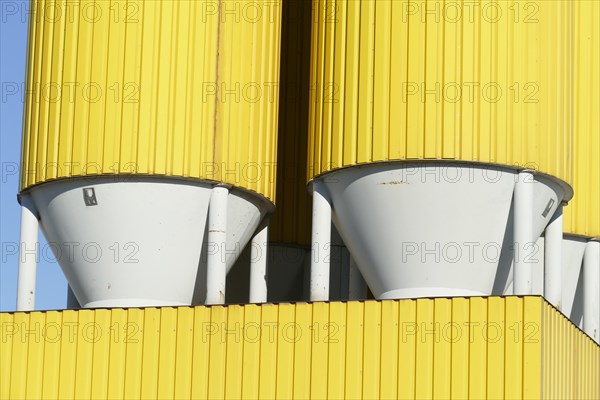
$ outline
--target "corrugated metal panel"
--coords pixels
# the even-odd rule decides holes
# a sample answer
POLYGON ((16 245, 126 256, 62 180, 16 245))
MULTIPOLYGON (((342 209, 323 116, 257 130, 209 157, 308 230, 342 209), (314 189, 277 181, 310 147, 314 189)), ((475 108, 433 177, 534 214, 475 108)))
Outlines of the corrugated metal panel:
POLYGON ((543 352, 543 398, 552 399, 600 399, 600 347, 591 338, 584 334, 565 316, 545 301, 543 307, 543 330, 542 334, 543 352))
POLYGON ((574 198, 565 209, 564 223, 566 232, 589 236, 600 237, 600 82, 600 2, 592 0, 574 2, 575 12, 575 60, 574 157, 574 198))
POLYGON ((572 56, 572 3, 565 1, 521 1, 446 2, 439 0, 412 2, 362 0, 358 1, 314 0, 312 47, 309 158, 308 177, 339 167, 375 161, 419 159, 449 159, 498 163, 536 169, 571 182, 572 109, 571 90, 572 56))
POLYGON ((600 348, 539 297, 476 297, 381 301, 181 307, 159 308, 1 313, 0 397, 97 398, 105 397, 144 398, 433 398, 541 398, 562 398, 548 395, 548 385, 567 385, 592 399, 600 397, 597 378, 600 365, 600 348))
POLYGON ((278 94, 281 1, 229 2, 183 0, 77 1, 68 6, 72 13, 59 0, 38 0, 33 2, 35 18, 31 18, 27 105, 24 134, 22 189, 51 179, 93 174, 151 174, 219 180, 250 189, 274 199, 278 94))
POLYGON ((282 35, 278 150, 277 187, 277 208, 271 223, 270 240, 274 242, 306 245, 310 243, 311 212, 309 196, 306 185, 306 160, 308 141, 308 102, 310 82, 310 46, 311 24, 311 2, 304 0, 288 0, 282 3, 282 35))

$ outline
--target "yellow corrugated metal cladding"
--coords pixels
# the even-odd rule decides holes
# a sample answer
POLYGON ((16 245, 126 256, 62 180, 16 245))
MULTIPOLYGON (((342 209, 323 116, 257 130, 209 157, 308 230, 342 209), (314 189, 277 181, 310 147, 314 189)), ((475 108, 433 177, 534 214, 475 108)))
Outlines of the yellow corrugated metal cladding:
POLYGON ((566 232, 595 237, 600 237, 600 2, 596 0, 575 1, 575 46, 574 50, 575 60, 574 149, 574 177, 573 181, 574 193, 573 199, 565 209, 564 223, 566 232))
POLYGON ((21 189, 53 179, 95 174, 152 174, 222 181, 253 190, 274 200, 279 66, 280 18, 280 0, 239 1, 149 0, 105 1, 82 0, 67 2, 56 0, 34 0, 30 34, 21 189))
POLYGON ((474 297, 348 302, 179 307, 128 309, 1 313, 0 397, 5 398, 320 398, 511 398, 599 398, 600 347, 557 312, 540 297, 474 297))
POLYGON ((308 102, 310 79, 311 2, 306 0, 287 0, 283 3, 282 28, 281 64, 279 123, 277 185, 277 207, 271 224, 270 237, 271 242, 306 245, 310 244, 310 228, 311 218, 310 199, 306 186, 306 159, 308 140, 308 102))
POLYGON ((543 397, 549 399, 600 399, 600 347, 590 338, 574 327, 571 321, 560 312, 544 301, 543 314, 544 321, 542 334, 543 340, 543 397))
POLYGON ((313 9, 309 159, 308 178, 332 169, 361 163, 390 160, 441 159, 487 162, 537 169, 571 183, 572 109, 572 1, 472 1, 314 0, 313 9))

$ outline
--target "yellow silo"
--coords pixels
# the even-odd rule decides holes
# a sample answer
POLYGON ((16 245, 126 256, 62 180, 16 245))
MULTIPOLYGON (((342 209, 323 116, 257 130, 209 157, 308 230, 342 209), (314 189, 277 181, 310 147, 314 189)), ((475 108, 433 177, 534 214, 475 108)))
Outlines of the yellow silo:
POLYGON ((57 257, 80 303, 85 306, 116 305, 188 304, 205 301, 207 263, 220 270, 211 276, 219 288, 211 302, 222 300, 225 268, 229 269, 264 217, 273 211, 277 136, 280 23, 280 2, 131 0, 125 4, 84 0, 68 3, 51 0, 34 1, 30 34, 20 196, 24 205, 39 219, 47 240, 56 244, 57 257), (70 241, 79 244, 67 259, 70 241))
MULTIPOLYGON (((572 198, 572 164, 572 3, 559 1, 448 2, 431 0, 421 2, 381 1, 313 1, 313 13, 308 178, 314 189, 313 249, 323 249, 328 236, 325 221, 330 215, 376 298, 452 295, 501 294, 511 283, 515 260, 516 294, 531 293, 532 269, 528 259, 533 256, 534 244, 561 203, 572 198)), ((324 262, 313 260, 314 299, 324 298, 318 286, 324 262)))
POLYGON ((575 56, 574 85, 574 153, 573 181, 574 195, 572 200, 565 209, 565 232, 590 237, 600 238, 600 102, 600 3, 592 0, 584 0, 575 3, 575 45, 574 52, 575 56))
POLYGON ((585 278, 586 272, 582 267, 584 256, 596 258, 590 272, 600 269, 600 197, 600 8, 600 3, 593 0, 575 1, 574 21, 575 25, 574 67, 574 117, 573 178, 574 198, 564 210, 563 271, 562 311, 575 323, 582 326, 585 285, 596 281, 596 287, 588 286, 587 292, 598 292, 600 278, 597 273, 585 278))

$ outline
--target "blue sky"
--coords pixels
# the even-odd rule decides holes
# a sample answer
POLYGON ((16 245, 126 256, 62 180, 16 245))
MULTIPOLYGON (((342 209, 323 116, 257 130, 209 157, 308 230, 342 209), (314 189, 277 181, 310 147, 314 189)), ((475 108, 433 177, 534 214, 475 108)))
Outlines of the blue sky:
MULTIPOLYGON (((16 296, 18 261, 18 254, 12 254, 19 241, 20 207, 16 199, 19 182, 18 170, 20 163, 23 109, 23 84, 25 76, 29 1, 0 0, 0 163, 1 167, 0 206, 0 237, 1 247, 0 290, 0 311, 14 311, 16 304, 16 296)), ((36 309, 55 309, 64 308, 66 304, 67 283, 59 266, 52 257, 41 257, 38 265, 37 282, 36 309)), ((40 231, 40 248, 43 249, 47 244, 40 231)))

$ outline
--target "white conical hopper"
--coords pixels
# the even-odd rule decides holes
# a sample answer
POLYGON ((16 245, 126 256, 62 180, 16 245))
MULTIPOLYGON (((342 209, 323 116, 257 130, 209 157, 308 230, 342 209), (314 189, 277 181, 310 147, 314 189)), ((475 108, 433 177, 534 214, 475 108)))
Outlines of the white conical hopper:
MULTIPOLYGON (((531 252, 530 261, 532 267, 533 275, 532 291, 531 295, 544 295, 544 272, 545 274, 544 266, 545 244, 544 237, 540 237, 536 242, 534 247, 531 252)), ((510 291, 505 291, 504 294, 511 295, 513 294, 513 288, 511 283, 510 291)), ((514 268, 514 264, 510 268, 514 268)))
MULTIPOLYGON (((572 322, 581 328, 582 327, 583 307, 582 264, 585 250, 588 239, 582 236, 565 234, 562 243, 562 272, 561 279, 562 285, 561 308, 561 312, 565 315, 570 318, 572 322)), ((534 258, 532 256, 534 277, 532 294, 544 295, 544 253, 545 249, 543 237, 536 242, 536 253, 534 258)), ((513 295, 513 288, 512 283, 503 292, 504 295, 513 295)))
POLYGON ((564 234, 563 240, 562 283, 562 307, 561 311, 574 323, 581 328, 582 327, 583 307, 583 275, 582 267, 584 255, 587 243, 589 239, 586 237, 569 234, 564 234))
MULTIPOLYGON (((281 28, 281 3, 277 0, 270 4, 269 18, 250 19, 223 19, 216 5, 211 13, 194 1, 143 1, 137 24, 118 18, 101 18, 96 22, 79 13, 57 22, 43 2, 32 2, 36 17, 31 22, 20 187, 25 243, 35 244, 38 225, 34 216, 39 216, 41 228, 53 249, 79 303, 84 307, 172 305, 206 303, 219 304, 224 300, 226 273, 263 219, 274 208, 279 63, 281 28), (71 82, 92 82, 95 88, 50 99, 35 88, 51 87, 64 88, 71 82), (241 68, 247 62, 252 68, 241 68)), ((17 308, 33 309, 36 264, 21 261, 17 308)), ((94 8, 102 15, 110 15, 111 1, 97 1, 94 8)))
MULTIPOLYGON (((412 163, 390 162, 364 165, 336 170, 316 178, 323 182, 331 199, 334 223, 356 262, 370 289, 378 299, 465 295, 479 295, 502 294, 512 281, 511 268, 513 257, 512 202, 518 171, 503 166, 455 162, 430 162, 412 163)), ((541 174, 536 174, 533 184, 533 233, 531 239, 533 246, 559 204, 570 195, 568 186, 557 179, 541 174)), ((528 258, 534 254, 520 254, 528 258)))
MULTIPOLYGON (((25 195, 30 196, 39 213, 41 228, 82 307, 174 305, 198 304, 204 301, 206 290, 206 267, 207 253, 217 249, 206 243, 206 224, 213 183, 170 178, 157 178, 134 176, 129 178, 119 177, 90 177, 49 182, 31 188, 25 195)), ((228 199, 227 240, 224 255, 228 269, 230 269, 262 219, 273 207, 263 196, 231 188, 228 199)))

